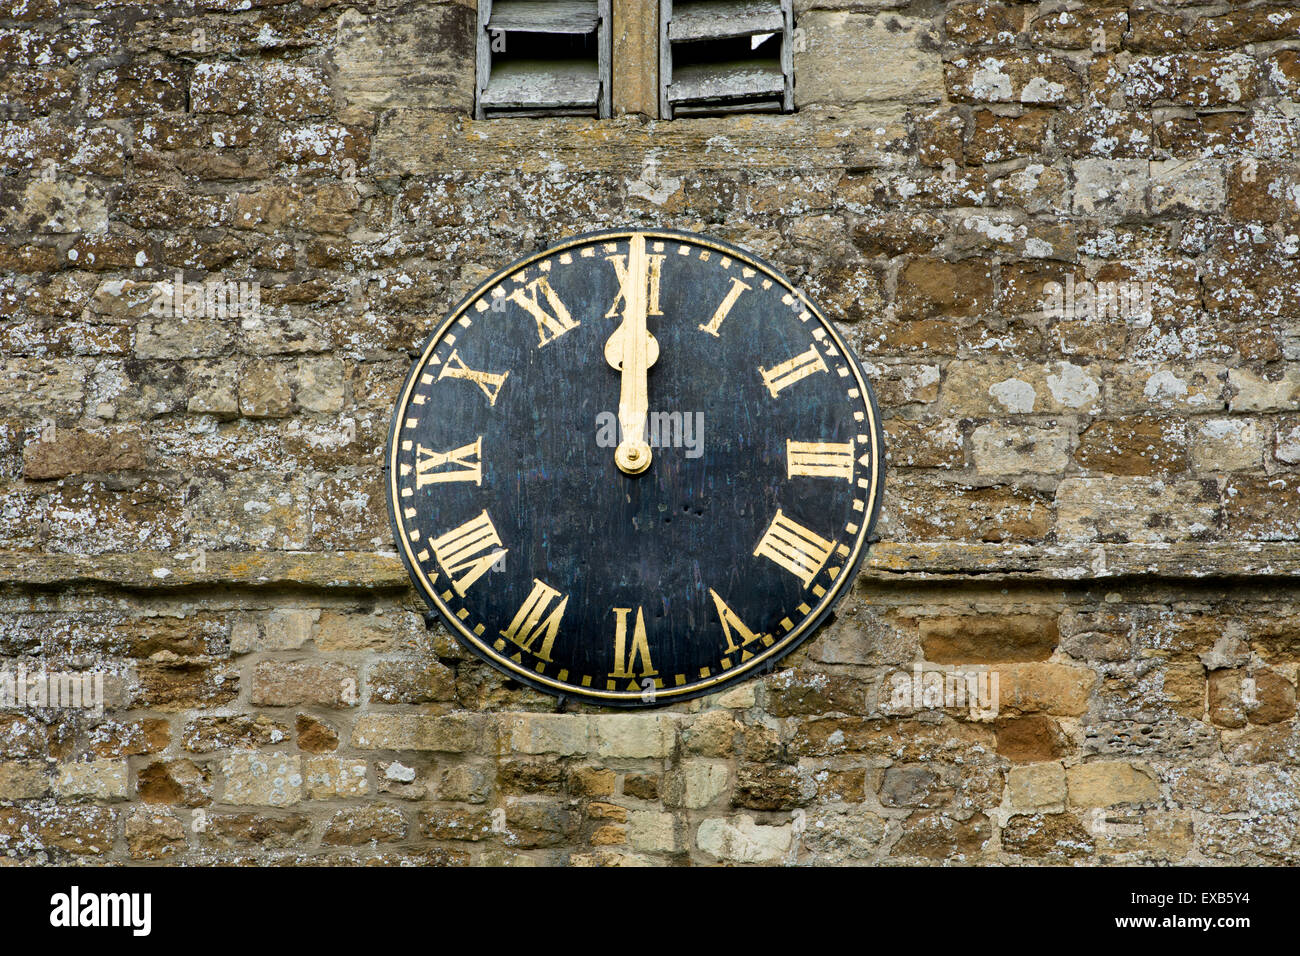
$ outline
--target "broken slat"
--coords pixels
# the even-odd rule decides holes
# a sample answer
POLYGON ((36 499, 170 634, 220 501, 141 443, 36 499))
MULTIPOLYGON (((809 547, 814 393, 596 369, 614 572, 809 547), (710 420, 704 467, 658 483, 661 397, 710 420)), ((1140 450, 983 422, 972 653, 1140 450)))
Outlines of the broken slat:
POLYGON ((780 0, 706 0, 701 2, 675 4, 668 30, 669 41, 690 41, 725 38, 783 32, 785 21, 780 0))
POLYGON ((724 101, 765 96, 783 97, 785 88, 785 76, 777 63, 737 61, 728 63, 691 65, 674 69, 673 80, 668 89, 668 100, 674 104, 708 101, 724 101))
POLYGON ((558 109, 585 108, 594 114, 599 106, 602 86, 596 61, 565 60, 561 61, 530 61, 508 62, 494 65, 486 87, 480 94, 479 104, 487 110, 558 109))
POLYGON ((489 31, 584 34, 595 32, 599 25, 600 17, 596 0, 497 0, 493 5, 487 27, 489 31))
POLYGON ((678 113, 700 115, 707 113, 793 111, 793 0, 660 0, 660 115, 670 120, 678 113), (777 55, 772 57, 772 44, 764 42, 770 35, 779 38, 777 55))

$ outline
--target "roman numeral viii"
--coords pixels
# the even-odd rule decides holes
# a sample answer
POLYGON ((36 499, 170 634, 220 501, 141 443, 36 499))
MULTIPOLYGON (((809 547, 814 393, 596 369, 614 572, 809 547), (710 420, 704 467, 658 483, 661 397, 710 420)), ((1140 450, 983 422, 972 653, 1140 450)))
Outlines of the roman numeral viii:
POLYGON ((814 344, 804 352, 769 369, 759 368, 765 385, 773 397, 777 396, 782 390, 814 373, 827 371, 827 366, 814 344))
POLYGON ((770 525, 753 553, 768 558, 800 580, 803 586, 808 587, 830 557, 834 544, 791 519, 778 509, 770 525))
POLYGON ((467 589, 485 573, 506 552, 486 510, 479 515, 429 543, 439 564, 448 575, 456 592, 463 597, 467 589))
POLYGON ((482 435, 473 443, 445 452, 437 452, 418 444, 416 448, 417 454, 415 466, 417 487, 438 483, 471 481, 476 485, 481 485, 481 457, 482 435))
POLYGON ((802 442, 787 440, 787 457, 788 477, 803 476, 841 478, 852 482, 854 466, 853 443, 802 442))
POLYGON ((514 290, 507 298, 526 310, 536 321, 539 334, 539 349, 566 332, 577 327, 579 323, 573 320, 567 308, 549 284, 545 276, 540 276, 522 288, 514 290), (546 307, 540 302, 545 299, 546 307))
POLYGON ((505 637, 544 661, 551 662, 550 654, 568 601, 567 595, 552 609, 551 604, 562 595, 539 579, 534 579, 533 588, 508 627, 500 632, 505 637), (541 646, 534 650, 534 646, 541 637, 541 646))

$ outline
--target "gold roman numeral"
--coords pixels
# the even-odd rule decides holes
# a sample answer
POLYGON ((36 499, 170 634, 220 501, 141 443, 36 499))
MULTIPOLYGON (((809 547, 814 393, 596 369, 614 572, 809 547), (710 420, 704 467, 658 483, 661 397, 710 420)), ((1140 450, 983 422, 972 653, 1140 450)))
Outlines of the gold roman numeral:
POLYGON ((539 348, 554 340, 566 332, 577 327, 579 323, 573 320, 568 310, 543 275, 532 281, 522 288, 514 290, 507 298, 529 312, 537 323, 539 335, 539 348), (541 299, 545 299, 546 304, 551 309, 550 313, 541 303, 541 299))
POLYGON ((457 593, 463 597, 467 589, 485 573, 506 552, 486 510, 479 515, 429 543, 438 562, 450 579, 457 593))
POLYGON ((854 467, 854 449, 851 443, 803 442, 787 440, 788 477, 801 476, 841 478, 852 482, 854 467))
MULTIPOLYGON (((662 264, 666 256, 662 254, 646 255, 648 271, 647 315, 662 315, 660 307, 660 285, 662 264)), ((604 317, 608 318, 620 315, 624 303, 628 302, 628 281, 627 254, 620 254, 606 257, 614 268, 619 286, 619 292, 604 317)))
POLYGON ((474 442, 446 452, 436 452, 417 443, 417 456, 415 466, 417 488, 436 483, 471 481, 476 485, 481 485, 481 457, 482 435, 474 442), (446 466, 451 466, 450 470, 438 471, 446 466))
POLYGON ((533 588, 508 627, 500 632, 505 637, 544 661, 551 662, 550 655, 568 600, 567 594, 553 610, 547 611, 553 601, 560 596, 559 592, 535 578, 533 588), (542 641, 539 649, 534 650, 534 645, 540 636, 542 641))
POLYGON ((716 591, 710 588, 709 594, 713 597, 717 611, 727 642, 726 653, 734 653, 763 636, 750 630, 724 601, 716 591), (739 645, 736 644, 734 635, 738 635, 741 639, 739 645))
POLYGON ((770 369, 759 369, 765 384, 772 396, 776 397, 780 391, 806 377, 820 371, 827 371, 827 366, 814 344, 806 351, 770 369))
POLYGON ((752 288, 734 276, 731 280, 732 284, 726 295, 715 311, 710 321, 706 324, 700 324, 698 328, 715 337, 719 336, 718 328, 727 317, 741 294, 752 288))
POLYGON ((797 577, 806 589, 826 563, 834 546, 832 542, 825 539, 794 521, 778 509, 770 525, 753 553, 768 558, 797 577))
POLYGON ((609 677, 626 679, 658 675, 652 663, 644 622, 643 610, 638 606, 632 637, 630 643, 627 636, 630 608, 613 608, 616 619, 614 654, 615 658, 615 668, 609 677), (636 668, 638 657, 640 661, 640 669, 636 668))
POLYGON ((475 383, 487 396, 490 406, 494 406, 501 388, 509 372, 498 374, 490 373, 473 369, 464 364, 454 349, 438 375, 438 380, 449 378, 464 379, 475 383))

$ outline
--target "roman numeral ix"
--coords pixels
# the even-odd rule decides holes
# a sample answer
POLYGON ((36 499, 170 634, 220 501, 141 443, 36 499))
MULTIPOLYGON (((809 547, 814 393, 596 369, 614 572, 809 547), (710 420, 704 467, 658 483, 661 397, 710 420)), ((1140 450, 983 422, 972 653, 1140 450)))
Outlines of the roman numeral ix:
POLYGON ((417 443, 416 450, 417 454, 415 466, 417 487, 422 488, 430 484, 452 482, 469 481, 481 486, 482 471, 481 466, 482 435, 474 442, 446 452, 437 452, 417 443))

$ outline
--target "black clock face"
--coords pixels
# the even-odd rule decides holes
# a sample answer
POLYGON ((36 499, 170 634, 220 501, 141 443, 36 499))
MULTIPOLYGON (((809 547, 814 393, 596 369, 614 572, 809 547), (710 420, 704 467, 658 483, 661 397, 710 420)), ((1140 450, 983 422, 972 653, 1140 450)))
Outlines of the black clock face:
POLYGON ((821 313, 772 268, 737 248, 696 235, 666 231, 621 230, 574 238, 506 268, 460 304, 430 336, 400 393, 389 440, 387 489, 397 545, 420 592, 464 644, 515 679, 553 693, 621 707, 662 704, 710 692, 763 671, 817 629, 856 575, 876 516, 883 482, 880 424, 868 384, 850 351, 821 313))

